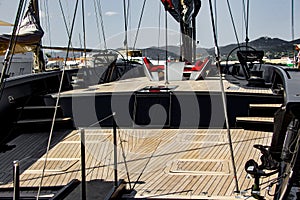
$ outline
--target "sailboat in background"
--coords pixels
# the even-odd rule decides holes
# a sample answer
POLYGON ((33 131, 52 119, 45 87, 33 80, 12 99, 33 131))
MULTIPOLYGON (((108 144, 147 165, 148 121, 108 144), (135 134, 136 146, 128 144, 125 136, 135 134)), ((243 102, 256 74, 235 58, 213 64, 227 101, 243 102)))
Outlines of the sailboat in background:
POLYGON ((30 0, 28 5, 24 5, 24 1, 20 1, 14 27, 12 33, 0 35, 0 55, 3 55, 3 66, 1 71, 0 86, 0 119, 5 125, 2 126, 3 130, 0 137, 0 144, 5 143, 10 135, 13 135, 15 124, 19 119, 20 115, 16 114, 17 109, 34 105, 45 106, 44 100, 39 97, 59 90, 58 86, 63 79, 61 87, 62 91, 80 87, 86 87, 90 85, 117 80, 126 72, 131 71, 133 76, 140 76, 142 71, 141 66, 135 63, 125 62, 117 62, 118 53, 112 50, 89 49, 64 47, 44 47, 41 43, 44 33, 40 24, 39 13, 39 0, 30 0), (46 68, 44 49, 60 50, 65 51, 84 52, 85 56, 79 58, 74 67, 69 62, 70 57, 60 59, 61 65, 57 67, 52 67, 46 68), (25 6, 27 6, 26 13, 22 15, 25 6), (88 56, 89 52, 93 52, 92 56, 88 56), (80 67, 80 76, 78 73, 80 67))

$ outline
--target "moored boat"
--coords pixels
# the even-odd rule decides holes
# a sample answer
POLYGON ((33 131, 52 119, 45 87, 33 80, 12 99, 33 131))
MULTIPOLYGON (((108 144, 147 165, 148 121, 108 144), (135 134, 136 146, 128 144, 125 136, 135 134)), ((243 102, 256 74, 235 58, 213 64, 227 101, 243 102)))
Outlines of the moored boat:
MULTIPOLYGON (((105 81, 99 82, 101 76, 77 89, 53 90, 42 95, 43 105, 42 113, 33 113, 41 108, 35 103, 22 109, 22 114, 35 115, 36 119, 27 121, 29 133, 20 135, 7 143, 11 149, 0 155, 2 160, 1 190, 8 198, 12 196, 12 185, 15 189, 14 194, 29 198, 75 199, 79 197, 93 199, 223 199, 250 198, 285 199, 297 182, 298 172, 291 173, 298 165, 299 124, 298 119, 299 100, 298 83, 300 74, 298 69, 263 63, 264 52, 247 46, 233 49, 232 53, 238 59, 233 63, 228 59, 223 66, 220 61, 218 53, 196 62, 193 51, 195 47, 194 22, 201 6, 201 1, 162 1, 162 7, 180 23, 183 45, 179 61, 169 60, 166 52, 165 61, 155 63, 143 56, 141 67, 145 75, 140 77, 132 77, 130 69, 114 82, 105 81), (39 119, 45 122, 46 110, 50 110, 50 134, 44 133, 43 129, 33 130, 31 122, 35 122, 39 119), (13 160, 22 160, 14 163, 16 171, 20 166, 20 182, 15 181, 13 185, 10 169, 13 160), (59 117, 60 121, 71 121, 71 126, 56 129, 59 117), (252 149, 253 145, 263 153, 262 164, 258 165, 256 161, 260 156, 260 152, 252 149), (261 184, 270 186, 269 190, 263 188, 261 184), (265 177, 266 182, 260 182, 260 177, 265 177), (255 180, 248 179, 250 174, 255 180), (275 198, 267 192, 275 194, 275 198), (184 8, 184 12, 179 11, 184 8)), ((84 67, 77 72, 78 79, 86 72, 84 67)), ((97 54, 93 54, 93 59, 97 61, 97 54)), ((91 60, 84 59, 83 64, 91 60)))

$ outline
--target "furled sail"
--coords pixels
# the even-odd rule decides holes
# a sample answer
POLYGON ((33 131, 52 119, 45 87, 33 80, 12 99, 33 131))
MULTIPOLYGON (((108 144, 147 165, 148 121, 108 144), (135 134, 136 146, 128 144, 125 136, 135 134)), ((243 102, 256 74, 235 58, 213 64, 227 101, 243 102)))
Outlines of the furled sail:
MULTIPOLYGON (((30 51, 33 51, 40 42, 42 38, 44 33, 42 29, 39 24, 38 24, 31 5, 29 7, 17 31, 16 44, 14 52, 17 53, 22 53, 30 51)), ((0 35, 0 55, 4 55, 8 47, 10 39, 11 39, 11 34, 4 34, 0 35)))
POLYGON ((196 27, 195 19, 198 14, 201 7, 201 0, 161 0, 165 8, 173 17, 180 25, 181 33, 182 37, 181 58, 182 61, 185 61, 190 62, 194 60, 195 60, 196 54, 195 52, 196 48, 195 42, 196 38, 196 27))
POLYGON ((192 18, 192 17, 196 17, 200 9, 201 5, 201 0, 161 0, 161 1, 165 7, 165 8, 174 18, 174 19, 178 22, 182 21, 183 23, 188 24, 191 22, 192 18))

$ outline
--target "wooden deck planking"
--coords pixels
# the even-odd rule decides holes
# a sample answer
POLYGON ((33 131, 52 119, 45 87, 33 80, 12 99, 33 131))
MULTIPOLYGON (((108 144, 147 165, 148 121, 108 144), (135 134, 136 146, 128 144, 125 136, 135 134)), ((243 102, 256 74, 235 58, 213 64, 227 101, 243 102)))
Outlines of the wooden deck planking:
MULTIPOLYGON (((145 77, 141 77, 139 78, 135 78, 104 84, 92 86, 87 89, 78 89, 64 92, 60 95, 63 97, 65 96, 80 95, 93 95, 99 93, 106 94, 104 93, 121 92, 128 92, 132 93, 134 91, 138 91, 143 88, 147 86, 160 86, 165 84, 161 81, 150 81, 145 77)), ((221 91, 220 86, 220 80, 214 80, 206 79, 208 80, 194 81, 189 80, 183 81, 170 81, 170 85, 177 85, 178 87, 174 90, 175 92, 180 91, 184 91, 204 92, 211 91, 209 92, 221 91)), ((224 88, 226 92, 235 93, 242 93, 265 94, 272 94, 271 88, 265 88, 249 87, 244 84, 236 85, 232 83, 225 79, 223 79, 224 84, 224 88)))
MULTIPOLYGON (((207 193, 207 195, 212 195, 212 191, 213 191, 217 192, 219 188, 220 189, 223 188, 223 183, 224 185, 226 180, 227 181, 229 177, 229 174, 222 175, 216 176, 218 175, 212 176, 205 176, 205 174, 204 173, 203 182, 200 184, 199 184, 197 188, 199 190, 195 190, 196 195, 197 194, 201 194, 203 192, 207 193)), ((226 160, 226 157, 223 157, 225 152, 229 152, 229 148, 228 144, 224 142, 223 144, 215 144, 216 146, 210 148, 210 154, 207 155, 207 158, 212 158, 226 160), (223 156, 220 157, 220 156, 222 152, 223 156)), ((231 166, 229 166, 231 171, 231 166)))
MULTIPOLYGON (((248 135, 241 130, 239 130, 238 134, 234 135, 237 137, 233 138, 232 138, 234 142, 233 145, 235 158, 236 163, 237 175, 238 180, 244 179, 246 177, 246 173, 244 171, 245 158, 249 150, 248 151, 249 146, 253 146, 251 144, 251 139, 250 135, 248 135), (250 142, 250 145, 245 148, 245 142, 250 142), (243 173, 238 173, 241 172, 243 173)), ((222 195, 227 196, 233 194, 233 193, 236 189, 236 187, 234 179, 232 177, 232 181, 224 185, 223 190, 220 191, 220 195, 222 195)), ((255 131, 253 134, 252 138, 257 136, 255 131)), ((239 185, 239 189, 241 190, 242 186, 239 185)))
MULTIPOLYGON (((236 163, 242 163, 244 159, 244 157, 250 158, 254 158, 253 150, 249 149, 250 148, 246 145, 243 145, 243 142, 241 142, 234 147, 234 149, 241 149, 238 151, 245 152, 245 155, 244 153, 240 153, 236 158, 236 163)), ((243 173, 239 174, 238 173, 238 178, 239 188, 241 191, 241 188, 246 188, 250 186, 248 185, 252 183, 244 177, 242 176, 246 175, 243 173)), ((239 134, 240 136, 240 137, 235 139, 237 140, 235 141, 243 139, 244 141, 248 141, 251 139, 251 135, 245 135, 243 138, 243 134, 241 130, 239 134)), ((239 165, 241 166, 235 166, 237 167, 237 171, 243 171, 244 167, 244 165, 239 165)), ((253 132, 253 134, 256 134, 256 132, 253 132)), ((252 146, 250 145, 249 145, 250 147, 252 146)), ((237 154, 236 151, 235 154, 237 154)), ((258 140, 257 142, 259 142, 258 140)))
MULTIPOLYGON (((163 169, 157 170, 161 172, 159 173, 156 172, 158 171, 152 171, 143 174, 140 180, 145 181, 147 181, 149 183, 149 187, 144 189, 143 189, 143 185, 140 185, 141 189, 141 191, 145 191, 144 190, 149 191, 146 193, 151 193, 151 191, 155 190, 156 184, 157 182, 161 182, 159 181, 164 178, 162 178, 167 172, 165 171, 165 167, 161 168, 163 169)), ((165 159, 160 159, 163 160, 165 159)), ((170 147, 169 145, 168 147, 170 147)), ((150 156, 149 158, 151 158, 150 156)), ((147 170, 148 172, 148 169, 147 170)))
MULTIPOLYGON (((223 130, 215 130, 214 132, 208 133, 207 134, 214 136, 207 141, 207 140, 204 140, 199 150, 202 149, 206 151, 202 152, 202 155, 199 155, 198 159, 213 158, 217 158, 217 157, 222 149, 225 142, 223 137, 220 137, 224 135, 224 134, 220 132, 223 130), (214 148, 214 152, 210 150, 214 148), (204 141, 207 142, 209 143, 204 143, 204 141)), ((193 186, 193 191, 197 189, 197 188, 201 188, 201 190, 202 192, 204 187, 210 187, 210 184, 207 182, 209 178, 208 176, 203 176, 202 180, 193 186)), ((204 189, 205 192, 207 190, 205 189, 204 189)), ((188 184, 187 187, 189 187, 188 184)), ((206 169, 201 169, 204 170, 206 169)))
MULTIPOLYGON (((244 133, 239 130, 238 134, 237 134, 233 136, 237 136, 231 139, 234 141, 240 141, 238 142, 234 142, 233 145, 235 160, 236 169, 237 173, 237 177, 238 179, 242 179, 245 178, 241 176, 245 176, 244 169, 243 161, 245 161, 243 158, 247 156, 243 153, 246 152, 247 154, 248 150, 243 148, 247 145, 244 145, 244 141, 246 141, 249 139, 249 135, 243 135, 244 133), (242 151, 245 150, 247 151, 242 151)), ((225 196, 232 195, 236 189, 236 183, 235 185, 234 175, 231 179, 231 181, 223 186, 221 192, 220 190, 220 195, 225 196)), ((231 166, 233 165, 230 162, 231 166)), ((233 170, 232 168, 232 172, 233 174, 233 170)))
MULTIPOLYGON (((197 189, 200 191, 195 190, 195 193, 201 193, 201 191, 207 192, 208 195, 211 195, 213 191, 217 193, 219 189, 220 191, 223 187, 223 183, 224 185, 230 177, 230 174, 223 174, 225 175, 221 175, 217 176, 218 175, 212 176, 207 176, 203 175, 204 177, 204 179, 200 186, 199 184, 197 189)), ((224 147, 226 148, 226 146, 224 146, 223 145, 218 148, 219 150, 214 152, 213 156, 215 156, 221 152, 219 151, 224 151, 224 147)), ((228 163, 230 168, 230 171, 232 171, 230 163, 228 163)), ((229 148, 228 149, 229 151, 229 148)))
MULTIPOLYGON (((122 140, 123 145, 125 152, 126 160, 132 184, 139 179, 134 188, 137 192, 136 197, 157 196, 169 197, 173 196, 185 198, 189 197, 206 198, 209 196, 218 198, 225 197, 230 198, 234 196, 234 185, 231 162, 226 130, 192 130, 188 129, 182 130, 128 130, 120 130, 120 136, 118 143, 122 140), (225 173, 219 167, 223 165, 215 164, 217 160, 226 162, 229 167, 230 171, 229 175, 225 173), (209 174, 213 169, 218 174, 209 174), (170 171, 173 167, 176 172, 170 171)), ((80 180, 80 138, 74 130, 60 142, 50 150, 48 157, 49 163, 43 181, 44 186, 64 185, 76 178, 80 180), (71 166, 66 167, 68 161, 71 166), (58 165, 62 165, 60 171, 58 165)), ((87 181, 96 179, 113 180, 113 173, 112 130, 86 130, 86 151, 87 181)), ((249 131, 241 130, 231 130, 238 175, 240 189, 242 190, 251 186, 252 180, 245 180, 244 164, 247 160, 253 157, 258 160, 259 156, 259 151, 252 148, 253 144, 270 144, 271 134, 266 132, 249 131)), ((31 165, 21 176, 21 186, 39 186, 42 167, 45 156, 42 156, 39 160, 31 165)), ((121 149, 119 144, 118 155, 119 177, 127 180, 125 164, 121 149)), ((0 187, 11 187, 11 183, 7 181, 0 185, 0 187)), ((30 139, 35 140, 35 135, 30 139)), ((0 181, 2 181, 4 175, 2 175, 0 181)), ((16 141, 21 142, 19 137, 16 141)), ((1 155, 7 157, 8 155, 1 155)))

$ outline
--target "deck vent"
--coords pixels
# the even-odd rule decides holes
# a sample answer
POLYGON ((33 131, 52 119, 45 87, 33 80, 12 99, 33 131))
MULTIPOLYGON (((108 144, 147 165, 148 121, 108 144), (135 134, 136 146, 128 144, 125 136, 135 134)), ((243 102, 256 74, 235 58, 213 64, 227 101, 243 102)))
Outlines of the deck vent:
POLYGON ((159 86, 147 86, 137 91, 140 92, 144 92, 142 93, 148 92, 152 93, 167 92, 173 91, 179 86, 168 86, 163 85, 159 86))

